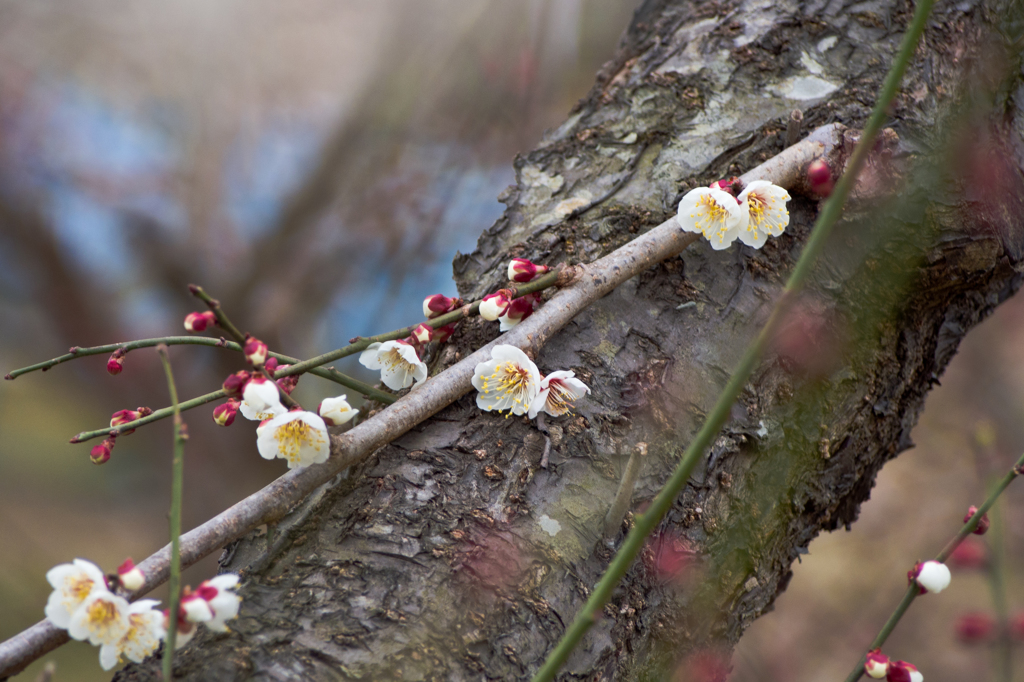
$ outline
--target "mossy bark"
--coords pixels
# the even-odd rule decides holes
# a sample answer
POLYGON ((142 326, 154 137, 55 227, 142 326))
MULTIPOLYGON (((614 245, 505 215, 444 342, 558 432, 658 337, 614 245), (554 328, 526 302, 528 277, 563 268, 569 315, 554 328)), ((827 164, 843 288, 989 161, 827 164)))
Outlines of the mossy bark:
MULTIPOLYGON (((625 284, 575 319, 543 349, 537 360, 542 372, 572 368, 593 390, 572 416, 537 423, 480 412, 468 395, 314 496, 278 529, 290 539, 284 552, 267 558, 264 537, 255 533, 226 550, 222 566, 243 575, 241 615, 227 635, 202 634, 177 657, 176 676, 189 679, 464 680, 529 678, 575 615, 630 523, 608 540, 601 530, 628 458, 642 442, 647 448, 629 509, 637 513, 659 488, 776 298, 817 214, 814 199, 794 197, 790 229, 758 251, 738 246, 716 253, 704 241, 625 284)), ((563 670, 564 679, 662 679, 695 649, 728 650, 788 583, 791 563, 820 531, 853 523, 880 467, 907 447, 919 410, 965 333, 1020 287, 1024 246, 1021 115, 1016 106, 1019 68, 991 46, 1012 32, 1000 8, 967 2, 939 5, 892 111, 892 126, 902 140, 897 196, 853 204, 814 276, 793 335, 781 339, 747 387, 731 419, 644 554, 563 670), (986 150, 978 179, 970 175, 977 145, 986 150), (970 126, 971 136, 952 138, 957 126, 970 126), (965 95, 970 84, 981 84, 981 95, 965 95)), ((835 121, 855 128, 865 119, 911 12, 907 2, 645 2, 587 98, 536 149, 516 161, 517 183, 503 194, 507 213, 481 237, 476 252, 456 257, 455 276, 463 296, 476 297, 501 286, 508 257, 521 256, 543 263, 591 261, 669 217, 684 190, 752 167, 781 150, 789 112, 801 107, 807 128, 835 121)), ((496 324, 468 322, 437 361, 439 368, 497 334, 496 324)), ((156 662, 126 668, 117 680, 156 679, 156 662)))

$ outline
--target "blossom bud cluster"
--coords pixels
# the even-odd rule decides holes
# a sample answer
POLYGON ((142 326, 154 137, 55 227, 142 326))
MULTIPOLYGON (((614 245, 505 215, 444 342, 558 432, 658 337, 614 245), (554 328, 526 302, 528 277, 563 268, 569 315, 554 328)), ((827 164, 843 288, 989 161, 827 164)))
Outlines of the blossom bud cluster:
POLYGON ((575 401, 591 391, 584 383, 576 379, 573 371, 556 371, 545 376, 541 375, 537 366, 521 349, 510 345, 496 345, 491 352, 491 360, 480 363, 475 368, 472 384, 478 391, 476 402, 478 407, 486 411, 509 411, 509 416, 527 414, 531 419, 544 412, 552 416, 559 416, 570 412, 575 401))
MULTIPOLYGON (((116 576, 105 576, 94 563, 76 558, 72 563, 58 565, 47 572, 46 577, 53 589, 47 601, 44 614, 54 626, 66 630, 71 638, 100 646, 99 659, 103 670, 112 670, 123 658, 140 663, 155 651, 166 635, 168 612, 155 609, 159 601, 147 599, 131 603, 111 590, 111 582, 129 591, 137 591, 145 585, 145 575, 129 558, 118 568, 116 576)), ((193 594, 186 590, 179 616, 179 633, 183 619, 194 635, 194 622, 204 622, 215 631, 226 631, 225 622, 237 616, 240 599, 232 590, 238 585, 238 575, 224 574, 203 583, 193 594), (197 599, 203 600, 203 607, 192 603, 197 599)), ((178 639, 179 647, 190 639, 190 634, 178 639)))
POLYGON ((759 249, 765 244, 769 236, 776 237, 782 234, 789 223, 789 214, 785 204, 791 199, 786 190, 767 181, 755 181, 743 188, 739 178, 715 181, 710 187, 693 189, 684 196, 679 204, 677 219, 682 230, 702 234, 716 251, 725 249, 738 239, 746 245, 759 249))

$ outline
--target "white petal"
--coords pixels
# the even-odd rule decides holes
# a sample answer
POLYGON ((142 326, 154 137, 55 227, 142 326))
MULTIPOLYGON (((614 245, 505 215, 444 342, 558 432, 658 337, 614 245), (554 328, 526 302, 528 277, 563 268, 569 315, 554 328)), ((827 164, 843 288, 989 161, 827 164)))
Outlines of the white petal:
POLYGON ((543 389, 531 403, 528 412, 528 417, 531 419, 535 418, 540 411, 545 411, 546 404, 549 391, 548 389, 543 389))
POLYGON ((931 593, 937 594, 944 590, 950 584, 951 578, 951 574, 948 568, 945 564, 935 561, 927 561, 922 564, 919 570, 916 580, 918 584, 926 589, 931 593))
POLYGON ((521 322, 523 318, 510 318, 506 315, 503 315, 498 318, 500 324, 499 331, 504 332, 509 331, 521 322))
POLYGON ((282 405, 278 388, 275 383, 267 380, 261 381, 254 379, 246 384, 243 394, 243 400, 239 407, 239 411, 248 419, 259 421, 284 413, 288 410, 282 405))
POLYGON ((213 613, 208 603, 203 598, 194 598, 186 601, 181 604, 187 620, 198 623, 208 621, 213 618, 213 613))
POLYGON ((100 648, 99 657, 100 663, 103 670, 108 671, 114 668, 118 663, 120 659, 120 645, 104 645, 100 648))
POLYGON ((371 344, 360 354, 359 361, 361 364, 369 369, 381 369, 381 365, 378 356, 378 351, 382 345, 379 341, 371 344))

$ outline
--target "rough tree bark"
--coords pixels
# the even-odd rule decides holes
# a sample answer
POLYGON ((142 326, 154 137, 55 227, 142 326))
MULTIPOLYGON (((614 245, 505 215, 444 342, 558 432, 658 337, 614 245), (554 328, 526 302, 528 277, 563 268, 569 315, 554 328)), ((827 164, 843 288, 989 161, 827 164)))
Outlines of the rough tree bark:
MULTIPOLYGON (((794 198, 790 230, 758 252, 742 247, 714 253, 704 241, 623 286, 576 319, 545 347, 537 360, 543 372, 570 367, 594 389, 573 416, 548 421, 545 434, 534 422, 479 412, 469 395, 313 497, 281 527, 290 539, 282 553, 266 557, 264 536, 254 534, 226 550, 221 565, 244 576, 242 613, 229 635, 203 634, 177 656, 176 675, 190 679, 523 679, 534 671, 579 609, 630 521, 608 542, 601 529, 629 455, 647 446, 630 508, 635 513, 655 494, 770 307, 804 242, 818 206, 811 198, 794 198)), ((811 285, 813 319, 830 321, 784 343, 754 374, 728 425, 664 523, 661 539, 646 552, 562 672, 565 679, 659 679, 690 651, 711 645, 727 651, 787 584, 791 563, 817 533, 852 523, 881 466, 905 448, 928 388, 936 382, 965 332, 1020 286, 1024 247, 1021 121, 1015 98, 1019 67, 988 63, 979 46, 997 44, 1000 9, 970 1, 939 5, 892 111, 892 125, 906 148, 926 156, 952 148, 941 113, 964 103, 963 84, 979 72, 1012 74, 988 79, 997 96, 972 102, 968 120, 984 154, 959 163, 968 170, 979 157, 990 191, 979 197, 965 180, 932 172, 933 185, 904 192, 930 201, 893 200, 884 218, 853 207, 811 285), (657 566, 686 540, 698 567, 688 582, 666 579, 657 566), (829 360, 808 368, 806 358, 829 360)), ((638 11, 616 55, 565 123, 516 164, 517 184, 502 195, 508 211, 481 239, 476 252, 456 258, 455 273, 462 295, 474 297, 499 287, 510 255, 545 263, 591 261, 670 216, 682 190, 751 167, 782 149, 789 111, 803 107, 806 128, 837 121, 856 128, 870 108, 912 9, 906 1, 672 2, 649 0, 638 11)), ((439 366, 496 335, 496 325, 474 321, 463 328, 439 366)), ((117 680, 157 679, 158 665, 150 663, 125 669, 117 680)))

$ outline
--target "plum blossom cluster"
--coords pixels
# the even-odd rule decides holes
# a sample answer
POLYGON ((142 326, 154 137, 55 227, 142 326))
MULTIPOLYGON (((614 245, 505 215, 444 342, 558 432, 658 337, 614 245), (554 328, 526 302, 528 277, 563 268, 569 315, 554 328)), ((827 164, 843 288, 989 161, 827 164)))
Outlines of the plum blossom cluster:
MULTIPOLYGON (((499 322, 501 332, 508 331, 532 314, 541 302, 541 294, 537 292, 514 298, 515 292, 511 289, 501 289, 496 292, 489 294, 482 299, 479 306, 479 315, 486 320, 499 322)), ((509 280, 518 284, 528 283, 551 270, 549 266, 535 264, 526 259, 513 258, 508 265, 507 274, 509 280)))
POLYGON ((571 370, 555 371, 545 376, 541 375, 537 366, 521 349, 510 345, 496 345, 491 352, 491 359, 478 364, 475 369, 472 384, 478 392, 476 399, 477 406, 486 411, 510 412, 506 416, 526 414, 532 419, 542 412, 556 417, 571 412, 574 402, 590 392, 589 387, 575 377, 575 373, 571 370))
POLYGON ((785 204, 791 199, 786 190, 767 181, 753 181, 744 187, 738 177, 715 181, 710 187, 693 189, 682 198, 678 208, 677 220, 682 230, 702 234, 716 251, 725 249, 738 239, 746 245, 759 249, 765 244, 769 236, 776 237, 782 234, 789 223, 789 214, 785 204))
MULTIPOLYGON (((48 571, 46 577, 53 589, 45 608, 45 615, 54 626, 66 630, 71 638, 100 646, 99 659, 103 670, 112 670, 123 658, 140 663, 157 649, 166 634, 169 619, 167 611, 156 609, 160 601, 147 599, 131 603, 111 590, 112 585, 132 591, 142 588, 146 578, 129 558, 120 566, 116 575, 106 576, 95 564, 83 559, 76 559, 71 563, 58 565, 48 571)), ((183 646, 195 633, 195 624, 200 622, 216 632, 227 631, 226 621, 237 617, 240 599, 232 590, 238 585, 238 575, 224 574, 205 582, 194 592, 185 589, 179 612, 177 647, 183 646)))

